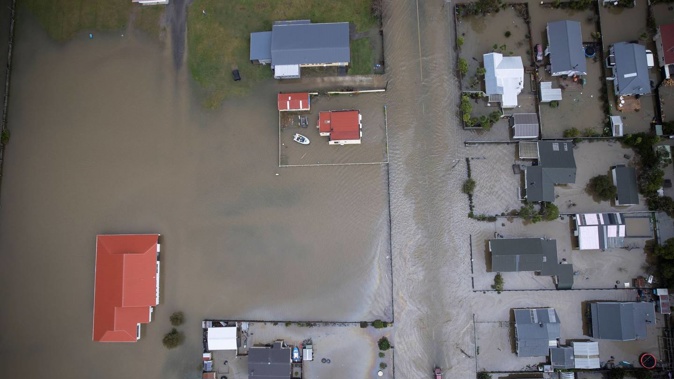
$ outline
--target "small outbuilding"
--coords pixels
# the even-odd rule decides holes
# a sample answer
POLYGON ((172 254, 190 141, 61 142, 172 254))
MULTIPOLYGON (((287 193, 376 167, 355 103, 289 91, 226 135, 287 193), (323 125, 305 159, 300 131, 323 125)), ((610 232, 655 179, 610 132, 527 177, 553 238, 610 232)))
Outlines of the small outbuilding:
POLYGON ((623 122, 621 116, 610 116, 611 125, 612 131, 612 135, 615 137, 622 137, 624 133, 624 127, 623 122))
POLYGON ((226 350, 224 351, 232 350, 236 351, 238 347, 237 340, 237 329, 236 325, 231 327, 212 327, 207 329, 207 346, 209 351, 219 351, 226 350))
POLYGON ((557 370, 566 369, 571 369, 575 368, 574 359, 573 348, 569 346, 561 346, 557 347, 550 347, 550 361, 553 369, 557 370))
POLYGON ((539 136, 539 124, 538 117, 536 113, 516 113, 509 119, 509 123, 513 131, 513 139, 537 139, 539 136))
POLYGON ((600 367, 599 347, 598 342, 594 342, 586 341, 588 342, 575 341, 572 342, 574 358, 574 368, 579 369, 599 369, 600 367))
POLYGON ((626 206, 639 204, 638 188, 635 168, 622 165, 617 165, 612 170, 613 183, 617 189, 617 195, 615 199, 615 204, 618 206, 626 206))
POLYGON ((540 99, 541 103, 549 103, 553 101, 562 101, 562 92, 561 88, 552 88, 552 82, 540 82, 540 99))
POLYGON ((277 101, 279 111, 310 111, 310 97, 309 93, 303 92, 305 93, 279 93, 277 101))
POLYGON ((576 214, 574 218, 575 224, 574 236, 578 238, 578 246, 579 250, 603 250, 625 246, 626 228, 626 221, 622 214, 618 213, 588 213, 586 214, 576 214))

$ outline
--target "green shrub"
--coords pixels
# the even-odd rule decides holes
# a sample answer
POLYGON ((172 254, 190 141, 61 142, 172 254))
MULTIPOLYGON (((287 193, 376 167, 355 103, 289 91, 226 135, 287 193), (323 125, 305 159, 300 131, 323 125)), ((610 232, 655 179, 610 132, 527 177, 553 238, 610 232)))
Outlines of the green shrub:
POLYGON ((476 183, 472 178, 468 178, 464 183, 462 187, 462 191, 466 194, 471 195, 473 194, 476 186, 476 183))
POLYGON ((487 372, 481 371, 483 372, 478 372, 477 377, 477 379, 491 379, 491 375, 487 372))
POLYGON ((387 364, 383 362, 381 362, 379 366, 382 370, 386 368, 387 366, 387 364))
POLYGON ((511 36, 511 32, 510 31, 506 31, 504 34, 505 37, 508 38, 511 36))
POLYGON ((367 328, 368 326, 368 322, 364 321, 361 321, 360 323, 360 327, 363 328, 367 328))
POLYGON ((464 38, 460 36, 457 39, 457 45, 459 49, 463 46, 464 42, 464 38))
POLYGON ((2 143, 4 145, 8 144, 11 135, 9 129, 4 129, 0 135, 0 143, 2 143))
POLYGON ((380 358, 384 358, 385 357, 385 353, 383 352, 379 352, 379 354, 378 354, 380 358))
POLYGON ((494 283, 491 287, 495 290, 500 294, 503 290, 504 286, 504 281, 502 275, 499 273, 497 273, 494 279, 494 283))
POLYGON ((170 317, 170 321, 173 326, 179 326, 183 324, 184 322, 184 316, 183 312, 177 311, 179 312, 174 312, 170 317))
POLYGON ((572 128, 564 130, 563 134, 564 138, 576 138, 580 136, 580 130, 574 127, 572 127, 572 128))
POLYGON ((559 106, 559 102, 555 100, 554 100, 550 102, 549 105, 552 108, 557 108, 559 106))
POLYGON ((379 329, 384 328, 388 326, 388 323, 384 321, 378 319, 372 322, 372 326, 377 329, 379 329))
POLYGON ((468 62, 463 58, 459 58, 458 65, 458 69, 461 76, 465 76, 467 74, 468 70, 468 62))
POLYGON ((389 341, 386 337, 381 337, 378 342, 378 346, 381 351, 385 351, 391 348, 390 342, 389 341))
POLYGON ((476 73, 478 77, 484 77, 486 73, 486 69, 483 67, 478 67, 476 71, 476 73))
POLYGON ((551 221, 555 220, 560 217, 559 216, 559 210, 557 206, 553 203, 549 202, 545 202, 541 204, 541 210, 540 212, 543 219, 543 220, 547 221, 551 221))

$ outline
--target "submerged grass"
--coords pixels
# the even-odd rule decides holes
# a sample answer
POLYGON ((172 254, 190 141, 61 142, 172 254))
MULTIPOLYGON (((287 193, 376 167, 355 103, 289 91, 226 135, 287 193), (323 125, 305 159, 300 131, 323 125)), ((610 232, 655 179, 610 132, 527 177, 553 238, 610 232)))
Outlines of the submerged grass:
POLYGON ((135 20, 133 22, 133 27, 146 33, 154 38, 159 38, 162 32, 161 18, 162 18, 166 10, 166 6, 142 6, 137 9, 135 20))
MULTIPOLYGON (((364 31, 376 25, 376 20, 371 13, 371 0, 344 0, 336 1, 314 0, 232 0, 228 1, 214 0, 194 0, 188 11, 188 65, 194 79, 205 91, 204 105, 209 108, 215 108, 227 97, 248 92, 251 87, 262 79, 272 77, 270 66, 253 66, 249 60, 249 41, 251 32, 271 30, 272 22, 278 20, 309 19, 313 22, 352 22, 358 31, 364 31), (241 82, 233 82, 230 71, 235 65, 239 68, 242 78, 241 82)), ((363 52, 369 45, 366 38, 364 43, 357 41, 357 55, 360 62, 358 71, 366 72, 364 66, 367 60, 371 58, 372 52, 363 52)))
POLYGON ((130 0, 24 0, 19 3, 19 7, 25 7, 34 15, 45 29, 51 38, 60 42, 66 41, 82 30, 94 30, 106 31, 123 29, 126 25, 133 5, 130 0))

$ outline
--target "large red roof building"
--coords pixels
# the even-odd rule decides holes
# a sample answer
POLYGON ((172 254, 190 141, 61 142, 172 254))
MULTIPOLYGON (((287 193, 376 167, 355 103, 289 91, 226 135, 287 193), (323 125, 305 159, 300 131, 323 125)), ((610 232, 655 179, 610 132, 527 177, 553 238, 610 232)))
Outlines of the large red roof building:
POLYGON ((159 303, 159 261, 160 245, 158 241, 159 234, 147 234, 145 235, 98 235, 96 249, 94 307, 93 332, 93 340, 101 342, 136 342, 140 337, 140 324, 151 322, 152 309, 159 303))
POLYGON ((318 126, 320 136, 329 136, 329 144, 333 145, 356 144, 360 144, 362 136, 362 117, 359 111, 355 110, 346 110, 342 111, 338 111, 320 112, 318 126))
POLYGON ((309 93, 278 93, 278 111, 310 111, 310 97, 309 93))

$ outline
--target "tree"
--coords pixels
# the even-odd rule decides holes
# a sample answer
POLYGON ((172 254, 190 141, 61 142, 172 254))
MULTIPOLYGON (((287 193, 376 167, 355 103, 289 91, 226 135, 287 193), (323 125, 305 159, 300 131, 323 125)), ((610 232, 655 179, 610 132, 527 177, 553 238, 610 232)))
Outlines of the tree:
POLYGON ((478 77, 484 77, 486 73, 486 69, 483 67, 478 67, 476 71, 476 73, 478 77))
POLYGON ((589 183, 587 187, 587 191, 593 195, 597 196, 601 200, 605 201, 609 201, 615 198, 617 193, 617 189, 613 183, 611 178, 607 175, 599 175, 590 179, 589 183))
POLYGON ((551 221, 555 220, 560 217, 559 216, 559 210, 557 206, 553 203, 549 202, 545 202, 541 204, 541 210, 540 212, 543 219, 547 221, 551 221))
POLYGON ((0 143, 3 145, 9 144, 8 143, 10 139, 10 132, 8 129, 4 129, 0 134, 0 143))
POLYGON ((386 337, 381 337, 378 342, 378 346, 381 351, 385 351, 391 348, 391 347, 390 343, 386 337))
POLYGON ((171 331, 164 336, 162 341, 164 346, 169 349, 172 349, 182 344, 184 337, 182 333, 178 332, 176 328, 173 328, 171 331))
POLYGON ((477 374, 477 379, 491 379, 491 375, 487 372, 483 371, 477 374))
POLYGON ((657 256, 664 259, 669 260, 674 260, 674 238, 669 238, 671 239, 666 240, 664 244, 662 245, 655 246, 654 251, 657 256))
POLYGON ((462 191, 466 194, 471 195, 473 194, 476 186, 476 183, 472 178, 468 178, 464 183, 462 187, 462 191))
POLYGON ((368 326, 368 322, 364 321, 361 321, 360 323, 360 327, 363 328, 367 328, 368 326))
POLYGON ((177 311, 179 312, 174 312, 170 317, 170 321, 173 326, 179 326, 183 324, 184 320, 184 316, 183 312, 177 311))
POLYGON ((492 289, 496 290, 499 294, 503 291, 504 285, 504 281, 502 275, 499 273, 497 273, 494 279, 494 284, 492 285, 492 289))

